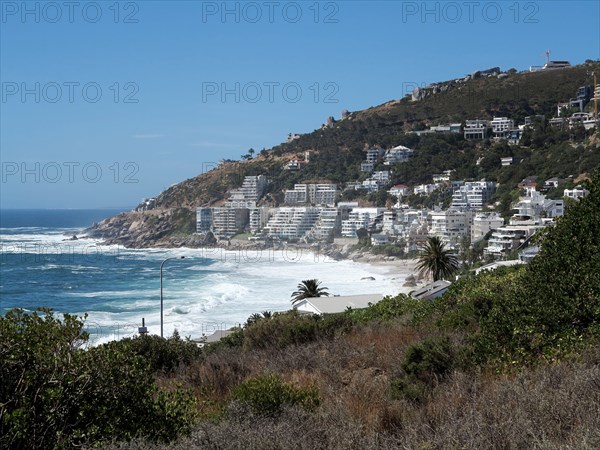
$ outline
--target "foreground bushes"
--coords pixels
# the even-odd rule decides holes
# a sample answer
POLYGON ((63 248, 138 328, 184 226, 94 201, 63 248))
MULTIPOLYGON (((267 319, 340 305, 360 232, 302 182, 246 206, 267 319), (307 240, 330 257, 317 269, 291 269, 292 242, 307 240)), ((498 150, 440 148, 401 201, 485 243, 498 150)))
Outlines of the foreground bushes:
POLYGON ((51 311, 47 310, 27 314, 20 310, 13 310, 0 319, 0 424, 0 448, 25 449, 66 448, 88 443, 95 443, 108 439, 129 439, 139 435, 155 440, 172 440, 180 433, 190 429, 194 418, 194 400, 181 390, 168 391, 157 388, 147 360, 133 352, 129 343, 117 342, 85 350, 81 348, 89 337, 83 330, 83 322, 74 316, 65 315, 62 321, 54 317, 51 311))

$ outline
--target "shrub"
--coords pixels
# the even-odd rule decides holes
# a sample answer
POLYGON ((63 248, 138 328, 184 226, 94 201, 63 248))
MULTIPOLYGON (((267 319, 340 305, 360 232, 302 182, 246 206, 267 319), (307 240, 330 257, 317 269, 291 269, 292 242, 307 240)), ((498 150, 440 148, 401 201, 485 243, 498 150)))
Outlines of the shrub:
POLYGON ((445 377, 450 371, 453 365, 453 351, 449 339, 445 337, 440 338, 434 337, 409 346, 406 352, 402 367, 407 374, 426 383, 431 384, 437 379, 445 377))
POLYGON ((194 419, 194 402, 187 393, 177 390, 170 392, 158 389, 145 359, 131 351, 130 345, 113 343, 85 350, 80 348, 89 338, 83 330, 83 321, 66 313, 62 321, 54 317, 50 310, 40 310, 29 315, 20 310, 12 310, 0 319, 0 436, 0 448, 24 449, 65 448, 93 442, 115 439, 130 439, 136 436, 145 436, 155 440, 175 438, 179 432, 188 430, 194 419))
POLYGON ((365 323, 371 321, 387 321, 405 316, 409 319, 422 315, 425 311, 431 307, 429 302, 414 299, 404 294, 400 294, 396 296, 387 296, 379 302, 371 305, 367 308, 350 311, 349 313, 356 323, 365 323))
POLYGON ((391 397, 395 400, 399 400, 404 399, 416 403, 420 403, 424 401, 428 392, 428 388, 426 384, 419 380, 407 377, 405 377, 392 380, 390 385, 391 397))
POLYGON ((317 336, 317 322, 321 320, 321 316, 307 315, 301 315, 296 310, 283 313, 276 313, 271 319, 258 321, 246 327, 244 331, 244 348, 247 350, 273 347, 278 348, 282 348, 294 344, 299 344, 315 340, 317 336))
POLYGON ((200 358, 202 353, 200 349, 194 342, 187 340, 182 340, 176 330, 170 338, 164 339, 156 335, 147 335, 124 339, 114 344, 118 346, 127 346, 135 354, 144 357, 148 362, 152 371, 155 372, 172 373, 182 365, 188 365, 200 358))
POLYGON ((296 388, 288 384, 284 383, 280 376, 271 374, 247 380, 236 387, 233 392, 233 398, 238 401, 248 406, 257 414, 269 416, 275 416, 281 413, 283 406, 301 406, 310 411, 314 410, 319 406, 320 401, 317 389, 315 387, 305 388, 296 388))

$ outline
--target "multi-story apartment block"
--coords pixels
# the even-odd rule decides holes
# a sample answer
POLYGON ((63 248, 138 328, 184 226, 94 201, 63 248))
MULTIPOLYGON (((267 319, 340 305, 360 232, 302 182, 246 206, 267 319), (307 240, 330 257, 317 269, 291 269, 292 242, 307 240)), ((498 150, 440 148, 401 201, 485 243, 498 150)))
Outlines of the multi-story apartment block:
POLYGON ((356 237, 356 231, 363 228, 367 229, 372 228, 376 225, 377 222, 382 220, 385 208, 353 208, 348 215, 348 219, 342 220, 342 235, 345 237, 356 237))
POLYGON ((375 171, 368 180, 363 181, 362 186, 365 189, 371 192, 377 191, 381 189, 390 182, 390 171, 375 171))
POLYGON ((527 227, 504 226, 499 228, 492 232, 491 236, 488 242, 488 246, 484 250, 484 254, 499 258, 505 255, 509 252, 518 248, 541 227, 537 226, 527 227))
POLYGON ((386 151, 384 164, 389 165, 396 164, 407 161, 413 153, 413 150, 401 145, 386 151))
POLYGON ((397 210, 387 210, 383 212, 382 227, 382 232, 391 235, 395 234, 394 224, 396 224, 397 210))
POLYGON ((438 237, 451 248, 457 247, 463 237, 470 237, 474 213, 469 210, 454 210, 450 209, 443 211, 434 211, 430 213, 431 224, 430 235, 438 237))
POLYGON ((306 184, 296 184, 293 190, 286 190, 284 194, 284 201, 286 205, 302 205, 308 203, 308 189, 306 184))
POLYGON ((212 231, 217 239, 228 239, 245 230, 249 222, 249 212, 248 208, 238 208, 221 207, 217 208, 212 208, 212 231))
POLYGON ((492 130, 494 137, 499 138, 507 138, 510 136, 510 132, 514 129, 514 121, 506 117, 494 117, 491 122, 492 130))
POLYGON ((196 209, 196 233, 206 233, 211 231, 212 225, 212 221, 213 217, 212 210, 214 208, 205 207, 201 207, 196 209))
POLYGON ((334 206, 338 192, 336 184, 296 184, 293 190, 285 190, 285 204, 290 206, 297 205, 303 205, 307 204, 329 206, 334 206))
POLYGON ((367 150, 366 158, 366 162, 372 163, 376 163, 385 153, 385 150, 382 148, 372 148, 367 150))
POLYGON ((516 208, 519 211, 510 218, 509 224, 522 226, 531 225, 540 225, 547 221, 552 221, 547 219, 553 219, 564 215, 564 200, 554 200, 546 199, 544 195, 539 192, 532 185, 525 188, 526 192, 525 196, 521 197, 516 208))
POLYGON ((303 239, 309 233, 320 216, 320 208, 312 207, 281 207, 274 210, 273 216, 269 219, 264 229, 269 236, 277 237, 284 240, 291 240, 293 241, 303 239))
POLYGON ((468 182, 454 190, 452 198, 452 208, 459 209, 468 209, 479 210, 486 204, 495 192, 496 188, 496 183, 494 182, 478 181, 480 182, 468 182))
POLYGON ((231 191, 229 200, 226 204, 227 207, 234 208, 251 208, 255 207, 257 202, 263 195, 268 183, 266 175, 260 175, 256 176, 246 176, 241 187, 231 191))
POLYGON ((328 206, 333 207, 335 204, 336 198, 338 194, 337 184, 309 184, 308 189, 309 203, 316 205, 328 206))
POLYGON ((480 120, 466 120, 464 130, 464 139, 485 139, 487 134, 488 122, 484 120, 480 120))
POLYGON ((305 237, 307 240, 332 242, 335 236, 339 236, 341 229, 341 214, 339 209, 334 207, 329 208, 319 208, 319 217, 305 237))
POLYGON ((268 223, 270 207, 258 207, 256 208, 249 208, 249 228, 252 233, 256 233, 262 229, 268 223))
POLYGON ((409 187, 405 185, 399 184, 401 185, 396 185, 391 188, 388 192, 389 194, 398 198, 399 199, 412 193, 412 189, 409 187))
POLYGON ((471 242, 474 243, 479 241, 483 239, 490 231, 498 229, 504 225, 504 220, 499 214, 495 213, 478 213, 473 219, 471 230, 471 242))
POLYGON ((439 188, 439 185, 436 183, 432 184, 430 184, 418 185, 413 187, 413 193, 416 195, 429 195, 437 189, 439 188))

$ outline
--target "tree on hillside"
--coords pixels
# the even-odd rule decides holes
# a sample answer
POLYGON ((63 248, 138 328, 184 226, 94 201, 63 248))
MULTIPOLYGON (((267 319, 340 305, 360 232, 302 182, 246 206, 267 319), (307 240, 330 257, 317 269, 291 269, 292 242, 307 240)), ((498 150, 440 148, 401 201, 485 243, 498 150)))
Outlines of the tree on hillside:
POLYGON ((292 293, 292 304, 294 305, 303 299, 324 296, 329 296, 329 293, 327 291, 328 287, 320 287, 321 283, 316 279, 310 279, 308 280, 304 280, 298 284, 297 288, 298 290, 292 293))
POLYGON ((442 279, 448 278, 458 269, 458 262, 456 257, 451 254, 450 250, 446 250, 445 245, 438 236, 428 237, 428 239, 425 244, 421 246, 418 261, 417 268, 420 274, 432 277, 434 281, 442 279))
POLYGON ((541 245, 540 252, 528 267, 527 276, 527 308, 535 312, 538 321, 535 325, 542 327, 547 332, 557 332, 567 326, 581 331, 593 324, 600 324, 600 169, 597 169, 593 177, 589 195, 570 207, 566 215, 558 219, 555 226, 549 227, 540 235, 541 245))

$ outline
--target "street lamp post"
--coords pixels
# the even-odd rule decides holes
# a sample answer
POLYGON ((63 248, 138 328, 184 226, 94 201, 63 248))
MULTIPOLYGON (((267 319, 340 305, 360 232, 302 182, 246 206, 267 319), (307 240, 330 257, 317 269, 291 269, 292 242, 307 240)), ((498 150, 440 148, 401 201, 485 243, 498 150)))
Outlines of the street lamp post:
POLYGON ((163 267, 165 263, 169 260, 176 259, 184 259, 185 257, 186 256, 181 256, 179 257, 173 257, 167 258, 161 263, 160 268, 160 313, 161 339, 163 336, 163 267))

